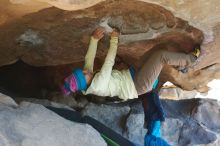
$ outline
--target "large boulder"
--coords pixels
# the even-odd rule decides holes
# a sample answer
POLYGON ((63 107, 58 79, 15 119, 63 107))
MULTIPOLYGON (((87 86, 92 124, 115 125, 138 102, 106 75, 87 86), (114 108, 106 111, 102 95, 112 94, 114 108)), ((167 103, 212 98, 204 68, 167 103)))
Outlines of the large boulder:
MULTIPOLYGON (((185 100, 176 101, 170 100, 162 100, 163 105, 166 113, 166 121, 162 124, 161 131, 162 137, 172 145, 177 146, 184 146, 188 145, 192 146, 201 145, 213 146, 218 145, 220 141, 219 136, 220 136, 219 125, 218 121, 220 120, 219 111, 219 104, 216 100, 204 99, 189 99, 185 100)), ((83 112, 92 117, 100 121, 108 127, 113 129, 126 138, 135 143, 144 144, 144 137, 147 131, 147 130, 143 128, 144 120, 144 115, 142 106, 140 101, 134 101, 132 102, 111 106, 109 105, 101 105, 89 104, 83 112), (124 116, 124 122, 120 122, 119 122, 124 116), (125 124, 118 127, 119 123, 123 123, 125 124), (122 112, 122 111, 127 108, 126 112, 122 112)))
MULTIPOLYGON (((111 31, 114 26, 121 30, 120 43, 117 57, 129 64, 140 67, 145 60, 150 55, 149 51, 155 50, 159 48, 167 49, 171 51, 182 51, 188 53, 192 50, 195 44, 201 44, 204 37, 203 32, 186 21, 176 16, 169 10, 161 6, 155 4, 144 2, 119 0, 121 1, 105 1, 83 10, 71 11, 66 11, 52 7, 43 9, 39 11, 17 17, 11 21, 5 22, 6 15, 4 15, 0 27, 1 34, 0 35, 1 42, 0 43, 0 66, 12 64, 19 60, 32 66, 52 66, 43 68, 34 68, 27 65, 31 71, 21 72, 25 69, 21 66, 17 66, 19 71, 10 71, 6 75, 9 79, 14 78, 23 84, 28 84, 36 79, 35 85, 28 85, 29 91, 36 90, 50 86, 58 87, 63 78, 69 74, 74 67, 83 66, 84 58, 89 42, 91 33, 96 27, 101 26, 105 27, 107 31, 111 31), (32 78, 24 81, 23 76, 32 78), (38 81, 38 77, 44 79, 38 81)), ((200 91, 207 83, 214 78, 218 78, 220 75, 216 73, 219 69, 218 63, 214 70, 204 69, 200 72, 191 71, 190 73, 184 74, 171 67, 167 67, 161 74, 162 78, 161 81, 164 82, 168 80, 184 89, 191 90, 196 89, 200 91), (193 82, 188 81, 193 80, 193 82)), ((95 69, 99 69, 102 64, 108 48, 109 40, 107 35, 100 43, 95 64, 95 69)), ((6 12, 16 11, 18 6, 29 1, 12 1, 18 4, 11 6, 7 4, 9 8, 6 12)), ((218 62, 216 55, 217 53, 208 52, 212 55, 208 58, 215 56, 215 62, 206 59, 205 66, 208 66, 218 62)), ((77 1, 72 1, 52 1, 55 2, 69 4, 84 4, 77 1)), ((120 63, 116 62, 115 68, 120 68, 120 63)), ((209 46, 203 47, 202 50, 208 50, 209 46)), ((197 63, 201 63, 201 59, 198 59, 197 63)), ((218 51, 215 46, 213 51, 218 51)), ((17 88, 23 87, 27 85, 23 85, 17 88)), ((218 33, 215 38, 218 39, 218 33)))
POLYGON ((131 110, 129 115, 127 119, 126 126, 126 135, 129 139, 135 143, 139 143, 143 144, 144 142, 144 137, 147 131, 144 127, 144 116, 143 108, 141 102, 138 102, 131 105, 131 110))
MULTIPOLYGON (((0 60, 0 65, 10 64, 20 59, 29 64, 35 66, 58 65, 83 61, 86 50, 88 45, 91 32, 98 26, 103 26, 110 30, 114 27, 120 28, 122 34, 120 38, 120 43, 127 43, 136 41, 145 40, 144 42, 140 42, 141 45, 139 45, 142 49, 137 50, 137 45, 133 44, 126 45, 120 48, 118 54, 124 58, 128 57, 132 57, 131 60, 138 59, 147 51, 157 45, 171 43, 178 50, 184 47, 184 51, 189 52, 196 43, 201 43, 203 36, 202 32, 194 27, 189 25, 187 22, 177 17, 162 7, 149 3, 130 1, 121 0, 112 2, 108 1, 104 2, 82 11, 75 11, 69 12, 55 8, 48 8, 15 20, 13 22, 4 24, 0 26, 1 33, 0 37, 2 41, 0 44, 1 48, 2 56, 0 60)), ((100 47, 96 56, 103 57, 107 51, 108 45, 108 39, 106 38, 100 43, 100 47)))
POLYGON ((128 113, 129 113, 130 109, 128 106, 123 107, 117 106, 102 105, 98 105, 91 103, 89 103, 85 108, 82 113, 84 114, 82 115, 87 115, 99 121, 103 124, 120 134, 123 135, 124 132, 126 127, 125 126, 126 121, 128 113))
POLYGON ((70 146, 85 146, 89 145, 94 146, 107 146, 107 145, 98 132, 88 124, 82 124, 69 121, 59 116, 53 112, 47 109, 41 105, 25 102, 23 102, 19 105, 14 104, 14 102, 8 102, 13 100, 11 99, 7 100, 1 96, 0 101, 0 118, 1 122, 0 123, 0 146, 5 146, 9 145, 18 146, 22 145, 23 146, 50 146, 48 145, 59 146, 63 145, 70 146))
MULTIPOLYGON (((114 26, 121 30, 120 43, 118 51, 118 58, 120 58, 129 64, 140 66, 150 54, 149 51, 161 48, 167 49, 173 51, 182 51, 189 53, 196 44, 201 44, 202 54, 196 62, 194 68, 187 73, 184 74, 172 67, 165 67, 161 74, 161 82, 171 81, 176 85, 186 90, 196 90, 202 92, 207 89, 206 84, 214 78, 219 78, 219 47, 219 19, 217 6, 220 4, 218 0, 208 4, 197 0, 193 1, 167 2, 162 1, 142 0, 144 2, 123 0, 117 1, 97 1, 89 0, 85 1, 71 0, 66 1, 60 0, 53 1, 47 0, 47 4, 37 3, 26 0, 18 0, 20 1, 11 0, 14 4, 10 4, 8 0, 3 0, 6 7, 1 7, 0 33, 0 66, 12 64, 20 60, 32 66, 57 66, 53 68, 46 69, 44 75, 47 80, 53 71, 57 73, 52 75, 52 79, 48 81, 50 85, 58 86, 58 82, 60 83, 67 74, 63 75, 63 72, 70 72, 69 66, 71 68, 83 65, 84 58, 88 45, 90 36, 92 32, 96 27, 101 26, 105 27, 107 31, 111 31, 114 26), (200 13, 210 9, 214 10, 210 13, 200 13), (66 11, 61 9, 76 10, 74 11, 66 11), (59 8, 50 7, 50 5, 55 6, 59 8), (67 67, 63 64, 71 64, 67 67)), ((96 69, 102 65, 108 46, 109 37, 105 37, 100 43, 95 64, 96 69)), ((121 65, 116 63, 116 68, 121 65)), ((40 87, 48 83, 43 83, 40 87)))
POLYGON ((220 126, 219 122, 220 118, 220 102, 218 101, 213 100, 213 101, 202 100, 203 101, 200 101, 198 106, 194 108, 194 110, 192 112, 192 116, 198 121, 200 121, 200 123, 212 130, 217 132, 220 133, 220 126))

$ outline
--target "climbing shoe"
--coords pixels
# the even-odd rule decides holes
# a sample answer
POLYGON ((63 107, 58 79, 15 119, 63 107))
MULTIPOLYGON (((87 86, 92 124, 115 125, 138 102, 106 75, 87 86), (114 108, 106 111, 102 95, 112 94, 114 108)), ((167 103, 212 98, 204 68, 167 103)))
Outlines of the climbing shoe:
POLYGON ((194 50, 194 51, 190 53, 195 56, 197 59, 199 57, 200 53, 200 47, 198 45, 194 50))

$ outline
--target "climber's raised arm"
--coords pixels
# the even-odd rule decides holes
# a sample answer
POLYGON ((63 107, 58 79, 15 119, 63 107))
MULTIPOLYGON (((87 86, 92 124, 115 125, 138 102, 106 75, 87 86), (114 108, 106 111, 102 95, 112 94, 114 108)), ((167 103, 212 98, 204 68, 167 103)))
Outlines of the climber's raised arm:
POLYGON ((85 57, 85 62, 84 69, 85 69, 91 72, 91 73, 93 72, 94 62, 95 57, 97 49, 98 42, 102 37, 103 39, 104 33, 105 30, 101 27, 100 27, 96 29, 93 33, 91 37, 89 46, 87 52, 87 53, 85 57))
POLYGON ((118 46, 119 32, 115 29, 111 32, 110 37, 110 47, 109 47, 107 55, 103 64, 100 71, 96 73, 89 88, 87 89, 86 94, 93 94, 101 96, 112 96, 119 91, 115 91, 115 88, 120 88, 116 82, 120 81, 120 77, 114 77, 112 70, 114 65, 118 46), (114 80, 117 80, 115 83, 114 80), (115 84, 112 83, 114 82, 115 84), (112 86, 113 84, 113 88, 112 86))
POLYGON ((114 66, 116 54, 117 54, 118 42, 119 32, 115 29, 111 32, 110 36, 111 38, 110 42, 110 46, 106 57, 103 65, 100 71, 100 75, 104 76, 105 79, 109 79, 111 75, 113 66, 114 66))

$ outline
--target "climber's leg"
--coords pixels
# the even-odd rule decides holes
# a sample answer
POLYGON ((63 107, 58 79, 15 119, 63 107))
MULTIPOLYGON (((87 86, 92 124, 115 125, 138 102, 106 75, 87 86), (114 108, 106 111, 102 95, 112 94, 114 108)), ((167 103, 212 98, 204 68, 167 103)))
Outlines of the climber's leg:
POLYGON ((190 66, 196 60, 195 56, 191 54, 187 54, 178 52, 171 52, 166 50, 162 50, 162 49, 155 52, 148 58, 147 58, 145 62, 142 66, 136 73, 134 79, 135 86, 139 95, 143 94, 151 90, 153 86, 154 83, 158 77, 162 69, 165 64, 179 66, 190 66))

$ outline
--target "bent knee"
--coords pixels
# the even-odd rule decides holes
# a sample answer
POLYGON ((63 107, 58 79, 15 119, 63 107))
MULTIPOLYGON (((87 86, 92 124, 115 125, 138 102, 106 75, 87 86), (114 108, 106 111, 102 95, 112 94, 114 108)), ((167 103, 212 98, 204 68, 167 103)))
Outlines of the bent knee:
POLYGON ((166 58, 167 58, 168 51, 164 49, 160 49, 160 50, 155 51, 153 55, 153 58, 161 60, 162 62, 166 62, 166 58))

